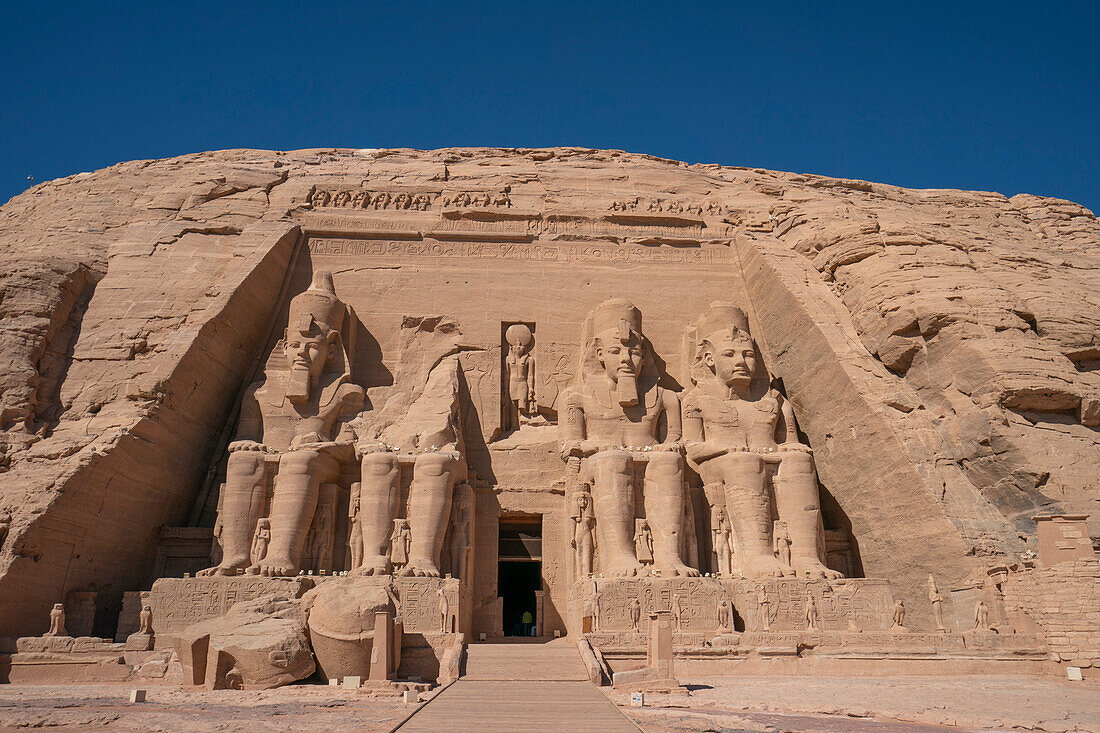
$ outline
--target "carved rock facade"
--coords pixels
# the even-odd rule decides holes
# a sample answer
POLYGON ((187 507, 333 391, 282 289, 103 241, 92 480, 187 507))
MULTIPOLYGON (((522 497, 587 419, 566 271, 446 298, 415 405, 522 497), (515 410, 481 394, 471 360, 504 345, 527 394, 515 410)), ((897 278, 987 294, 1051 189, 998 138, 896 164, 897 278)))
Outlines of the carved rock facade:
MULTIPOLYGON (((1100 225, 1092 213, 1067 201, 958 191, 916 191, 856 181, 676 162, 610 150, 229 151, 117 166, 35 186, 0 209, 2 321, 0 500, 0 636, 45 633, 52 604, 91 593, 95 633, 111 632, 125 592, 151 588, 162 527, 213 527, 207 581, 221 590, 303 574, 331 584, 333 573, 388 577, 401 604, 373 610, 426 635, 605 630, 631 634, 633 612, 670 611, 677 632, 754 631, 889 627, 896 599, 903 600, 907 630, 970 632, 978 597, 989 600, 992 626, 1003 620, 990 571, 1023 563, 1036 545, 1035 514, 1100 515, 1096 465, 1100 449, 1100 225), (930 573, 941 600, 934 619, 928 590, 930 573)), ((153 608, 154 625, 199 620, 153 608)), ((430 657, 453 643, 440 637, 416 652, 430 657)))

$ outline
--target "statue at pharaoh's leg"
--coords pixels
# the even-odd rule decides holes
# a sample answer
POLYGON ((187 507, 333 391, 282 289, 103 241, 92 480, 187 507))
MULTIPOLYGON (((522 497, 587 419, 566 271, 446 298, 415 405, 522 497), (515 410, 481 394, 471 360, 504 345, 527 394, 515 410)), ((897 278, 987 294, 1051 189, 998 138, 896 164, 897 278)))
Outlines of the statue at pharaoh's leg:
POLYGON ((635 524, 634 479, 636 462, 643 467, 645 516, 653 534, 654 569, 667 576, 700 574, 685 564, 681 556, 685 498, 683 461, 680 451, 681 424, 679 399, 674 393, 659 387, 652 349, 641 329, 641 313, 628 300, 612 299, 600 304, 586 320, 582 337, 581 363, 576 384, 564 396, 565 418, 561 427, 563 458, 582 456, 581 479, 591 486, 601 573, 610 576, 636 576, 642 569, 634 546, 635 524))
POLYGON ((688 459, 706 484, 717 483, 723 486, 726 514, 732 524, 742 573, 749 578, 789 576, 837 578, 841 574, 825 567, 820 557, 823 532, 817 483, 811 449, 799 442, 791 404, 774 388, 756 353, 744 312, 730 304, 714 303, 701 316, 694 333, 695 353, 691 376, 694 386, 684 397, 684 432, 688 459), (789 536, 790 568, 776 555, 773 537, 773 500, 776 514, 786 530, 781 542, 785 561, 789 536))
POLYGON ((441 556, 451 513, 454 485, 467 477, 461 432, 458 390, 460 365, 457 356, 447 356, 429 372, 426 384, 400 420, 371 437, 368 429, 356 445, 361 458, 360 513, 364 549, 362 563, 353 573, 359 575, 387 574, 390 570, 389 547, 390 534, 398 511, 400 467, 402 463, 412 466, 412 478, 408 493, 407 519, 411 535, 408 562, 401 570, 402 575, 440 577, 441 556))
POLYGON ((271 577, 297 574, 306 538, 314 517, 321 482, 337 480, 342 463, 352 458, 352 441, 345 423, 361 409, 364 397, 362 388, 350 382, 350 370, 341 335, 348 309, 334 292, 331 273, 318 270, 309 289, 291 299, 287 329, 279 345, 287 364, 284 370, 271 363, 263 379, 249 386, 243 399, 236 438, 230 445, 224 492, 218 504, 222 563, 201 573, 207 575, 232 575, 249 566, 255 527, 264 511, 266 488, 272 471, 277 471, 269 510, 270 538, 265 556, 254 571, 271 577))

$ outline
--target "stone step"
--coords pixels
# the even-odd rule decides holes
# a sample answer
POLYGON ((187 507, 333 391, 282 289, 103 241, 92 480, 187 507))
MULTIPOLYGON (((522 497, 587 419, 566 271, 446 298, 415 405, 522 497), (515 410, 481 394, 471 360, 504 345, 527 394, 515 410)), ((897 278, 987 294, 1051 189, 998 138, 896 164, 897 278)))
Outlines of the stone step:
POLYGON ((562 638, 542 643, 472 643, 467 647, 464 679, 469 680, 585 681, 589 679, 576 645, 567 639, 562 638))

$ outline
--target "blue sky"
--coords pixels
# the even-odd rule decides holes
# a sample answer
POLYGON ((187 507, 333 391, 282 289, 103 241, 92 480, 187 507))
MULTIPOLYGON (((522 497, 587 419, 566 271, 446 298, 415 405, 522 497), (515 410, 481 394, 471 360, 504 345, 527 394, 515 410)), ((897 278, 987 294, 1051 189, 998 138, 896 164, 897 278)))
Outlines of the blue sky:
POLYGON ((232 147, 290 149, 306 147, 579 146, 622 149, 672 158, 858 178, 915 187, 948 187, 1050 195, 1100 209, 1100 3, 830 3, 460 2, 296 2, 59 3, 6 1, 0 11, 0 137, 0 202, 26 188, 28 175, 39 181, 137 159, 232 147))

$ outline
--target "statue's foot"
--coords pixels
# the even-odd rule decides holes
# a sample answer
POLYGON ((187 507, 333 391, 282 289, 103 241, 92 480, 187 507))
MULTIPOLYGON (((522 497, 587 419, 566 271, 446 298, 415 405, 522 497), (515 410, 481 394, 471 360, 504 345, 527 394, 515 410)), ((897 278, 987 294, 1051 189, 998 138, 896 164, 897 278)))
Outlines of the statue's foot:
POLYGON ((744 572, 747 578, 753 578, 786 577, 794 574, 793 570, 786 566, 773 556, 761 555, 747 563, 744 572))
POLYGON ((435 563, 425 558, 418 559, 414 558, 403 568, 402 575, 420 577, 439 577, 441 574, 435 563))
POLYGON ((217 566, 198 571, 196 577, 225 576, 237 575, 239 569, 249 566, 249 560, 231 560, 227 561, 223 560, 223 562, 217 566))
POLYGON ((634 558, 625 557, 620 560, 610 562, 604 570, 604 574, 613 577, 633 577, 641 575, 645 572, 645 567, 634 558))
POLYGON ((261 571, 261 568, 259 564, 254 564, 245 569, 245 574, 250 575, 259 575, 261 571))
POLYGON ((843 577, 842 573, 828 568, 824 565, 815 557, 792 557, 792 566, 797 577, 806 577, 820 579, 837 579, 843 577))
POLYGON ((654 566, 661 576, 672 577, 693 577, 702 575, 699 571, 677 560, 676 561, 660 563, 654 566))
POLYGON ((357 577, 387 575, 390 570, 390 565, 387 559, 381 556, 370 558, 366 558, 360 566, 348 574, 357 577))
POLYGON ((284 577, 296 575, 298 569, 295 563, 290 562, 289 558, 269 557, 262 562, 260 568, 260 574, 267 577, 284 577))

